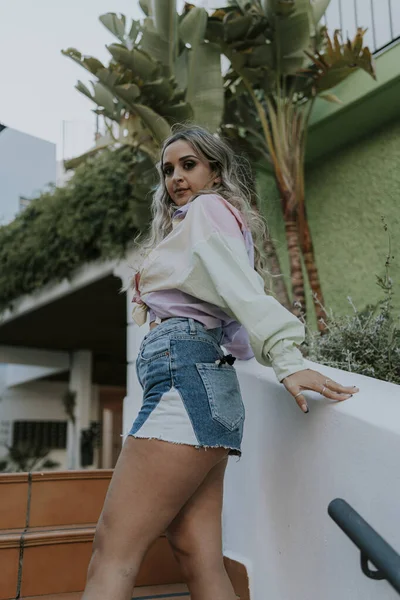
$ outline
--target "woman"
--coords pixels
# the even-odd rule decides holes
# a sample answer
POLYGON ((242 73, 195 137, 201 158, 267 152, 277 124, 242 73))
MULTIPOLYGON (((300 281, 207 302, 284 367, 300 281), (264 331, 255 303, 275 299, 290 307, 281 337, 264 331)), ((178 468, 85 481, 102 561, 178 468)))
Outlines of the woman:
POLYGON ((193 600, 235 600, 236 596, 223 565, 221 523, 223 480, 229 454, 239 455, 244 421, 244 410, 233 362, 235 358, 248 359, 254 356, 262 365, 272 364, 277 376, 305 414, 309 410, 302 390, 318 390, 323 396, 339 401, 348 399, 357 389, 344 387, 307 368, 296 345, 304 340, 304 325, 264 291, 263 263, 258 247, 263 228, 259 217, 251 208, 234 155, 227 145, 201 128, 194 127, 180 130, 165 141, 161 154, 159 186, 154 196, 152 230, 147 246, 150 251, 135 278, 134 321, 144 324, 150 311, 150 331, 143 340, 136 365, 138 378, 144 390, 143 404, 120 454, 97 529, 84 600, 130 600, 137 572, 149 545, 165 531, 183 572, 193 600), (220 344, 236 356, 223 354, 220 344))

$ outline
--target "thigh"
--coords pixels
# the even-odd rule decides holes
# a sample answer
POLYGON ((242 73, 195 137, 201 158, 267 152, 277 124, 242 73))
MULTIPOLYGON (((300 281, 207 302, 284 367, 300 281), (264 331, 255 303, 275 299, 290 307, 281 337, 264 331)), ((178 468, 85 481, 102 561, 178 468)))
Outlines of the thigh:
POLYGON ((188 558, 192 561, 200 560, 200 568, 204 567, 205 562, 217 565, 222 558, 222 517, 223 495, 223 481, 228 458, 226 458, 212 468, 202 483, 182 508, 169 526, 166 533, 169 541, 177 556, 178 560, 188 558))
POLYGON ((113 475, 99 522, 99 529, 102 533, 101 540, 107 555, 124 559, 144 553, 153 540, 163 533, 182 507, 195 492, 215 465, 222 461, 227 455, 227 449, 218 448, 206 450, 184 445, 175 444, 163 441, 128 437, 123 447, 113 475))

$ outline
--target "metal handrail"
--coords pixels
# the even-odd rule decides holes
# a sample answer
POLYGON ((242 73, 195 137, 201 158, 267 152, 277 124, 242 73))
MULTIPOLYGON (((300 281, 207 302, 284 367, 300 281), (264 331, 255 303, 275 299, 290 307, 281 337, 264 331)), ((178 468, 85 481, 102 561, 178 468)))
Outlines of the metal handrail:
POLYGON ((386 579, 400 595, 400 555, 367 523, 345 500, 338 498, 329 503, 328 509, 328 513, 336 523, 361 551, 361 567, 364 574, 371 579, 380 580, 386 579), (376 567, 376 571, 371 570, 368 565, 368 560, 376 567))

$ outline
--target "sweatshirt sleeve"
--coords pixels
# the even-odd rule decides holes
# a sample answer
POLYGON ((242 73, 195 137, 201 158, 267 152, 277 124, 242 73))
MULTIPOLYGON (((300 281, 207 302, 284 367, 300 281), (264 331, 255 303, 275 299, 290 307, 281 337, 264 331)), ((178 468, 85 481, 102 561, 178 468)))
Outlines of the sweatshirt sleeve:
POLYGON ((296 372, 307 368, 301 353, 295 345, 304 342, 304 325, 275 299, 265 293, 263 279, 250 265, 241 229, 235 216, 221 197, 211 194, 197 197, 193 202, 180 226, 189 254, 188 267, 181 275, 178 285, 178 289, 219 307, 243 325, 247 332, 251 347, 258 362, 266 366, 272 365, 279 381, 296 372))

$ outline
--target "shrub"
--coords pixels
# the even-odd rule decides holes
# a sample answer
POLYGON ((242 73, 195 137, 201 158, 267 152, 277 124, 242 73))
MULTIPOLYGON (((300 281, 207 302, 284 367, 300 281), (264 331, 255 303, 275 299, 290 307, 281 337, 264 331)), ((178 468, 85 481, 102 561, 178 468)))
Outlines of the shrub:
MULTIPOLYGON (((322 335, 308 330, 305 346, 305 355, 311 360, 329 366, 369 376, 390 382, 400 384, 400 323, 399 318, 394 316, 392 303, 393 293, 393 282, 389 274, 392 257, 391 252, 390 234, 388 232, 389 242, 389 249, 386 260, 384 273, 383 277, 377 276, 377 283, 382 290, 383 298, 374 306, 368 306, 360 312, 353 304, 351 298, 348 299, 353 310, 353 314, 342 316, 336 316, 330 311, 326 334, 322 335)), ((383 224, 386 232, 387 225, 383 224)))

